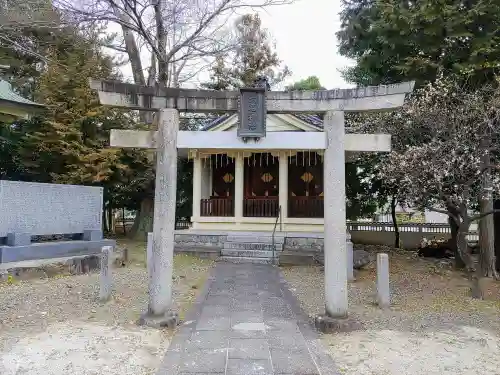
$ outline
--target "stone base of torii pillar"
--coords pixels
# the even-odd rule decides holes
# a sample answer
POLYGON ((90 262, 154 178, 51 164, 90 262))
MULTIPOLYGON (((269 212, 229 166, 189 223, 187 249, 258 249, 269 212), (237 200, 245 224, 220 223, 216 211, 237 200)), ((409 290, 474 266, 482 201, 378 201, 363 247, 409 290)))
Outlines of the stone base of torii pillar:
POLYGON ((157 328, 162 327, 174 328, 178 322, 178 313, 172 309, 172 284, 173 266, 176 199, 177 167, 177 135, 179 127, 179 115, 177 109, 162 109, 157 113, 158 134, 156 148, 157 165, 156 170, 153 229, 152 241, 148 241, 149 251, 147 262, 149 281, 148 286, 149 296, 148 311, 142 315, 138 322, 139 324, 157 328))

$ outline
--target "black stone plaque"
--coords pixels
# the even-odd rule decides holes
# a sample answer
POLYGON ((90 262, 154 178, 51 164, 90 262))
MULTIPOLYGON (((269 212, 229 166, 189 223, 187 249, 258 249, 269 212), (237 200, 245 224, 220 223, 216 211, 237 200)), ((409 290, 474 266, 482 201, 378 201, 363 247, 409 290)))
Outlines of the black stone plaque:
POLYGON ((266 133, 266 88, 262 88, 246 88, 240 89, 239 124, 237 134, 239 137, 246 138, 260 138, 265 137, 266 133))

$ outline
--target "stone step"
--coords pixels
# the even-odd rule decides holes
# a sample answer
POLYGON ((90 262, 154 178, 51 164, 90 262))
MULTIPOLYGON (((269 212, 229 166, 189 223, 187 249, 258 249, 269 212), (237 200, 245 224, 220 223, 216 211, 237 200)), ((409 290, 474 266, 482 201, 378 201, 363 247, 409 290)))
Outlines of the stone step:
MULTIPOLYGON (((237 242, 225 242, 224 245, 224 249, 247 250, 254 250, 273 251, 273 246, 271 242, 271 244, 263 243, 257 243, 245 242, 241 243, 237 242)), ((275 246, 277 251, 281 251, 283 248, 283 244, 280 244, 276 243, 275 246)))
POLYGON ((247 257, 242 257, 222 256, 220 259, 223 261, 234 263, 245 263, 264 264, 273 264, 273 262, 272 258, 247 257))
MULTIPOLYGON (((273 252, 271 251, 253 250, 244 250, 226 249, 222 249, 221 252, 222 256, 237 257, 241 257, 248 258, 246 257, 267 258, 272 258, 273 256, 273 252)), ((280 252, 276 251, 274 254, 275 257, 278 257, 280 252)))
MULTIPOLYGON (((273 241, 272 236, 253 236, 247 235, 243 236, 233 235, 228 235, 226 241, 226 242, 247 243, 255 243, 272 244, 273 241)), ((283 244, 285 239, 284 236, 276 236, 275 239, 275 243, 278 244, 283 244)))

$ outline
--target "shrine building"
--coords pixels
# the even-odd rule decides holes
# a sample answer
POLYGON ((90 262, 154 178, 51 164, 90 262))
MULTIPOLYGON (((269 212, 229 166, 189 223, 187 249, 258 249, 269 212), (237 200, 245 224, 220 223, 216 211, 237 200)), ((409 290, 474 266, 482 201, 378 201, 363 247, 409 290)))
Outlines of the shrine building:
MULTIPOLYGON (((191 219, 193 229, 198 230, 223 231, 262 231, 299 232, 323 232, 324 201, 323 164, 324 143, 323 122, 319 116, 306 114, 266 114, 266 137, 254 142, 248 140, 249 149, 233 148, 228 149, 212 148, 207 141, 206 148, 188 149, 188 157, 194 161, 193 176, 193 211, 191 219), (259 142, 263 143, 263 149, 258 149, 259 142), (310 147, 315 144, 319 145, 317 149, 310 147), (283 145, 294 145, 283 149, 283 145)), ((358 151, 390 152, 390 135, 381 135, 345 134, 346 161, 358 151)), ((201 130, 211 133, 206 139, 240 143, 237 134, 239 118, 238 114, 228 114, 206 124, 201 130)))

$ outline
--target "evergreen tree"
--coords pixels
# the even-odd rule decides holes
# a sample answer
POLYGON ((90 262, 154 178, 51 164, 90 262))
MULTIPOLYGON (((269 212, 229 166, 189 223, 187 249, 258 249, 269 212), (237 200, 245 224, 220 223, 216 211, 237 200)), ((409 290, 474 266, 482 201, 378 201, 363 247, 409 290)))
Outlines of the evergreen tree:
POLYGON ((325 90, 325 89, 321 84, 319 78, 316 76, 309 76, 308 78, 298 81, 287 87, 287 90, 289 91, 300 90, 298 91, 309 90, 325 90))
POLYGON ((475 85, 490 81, 499 70, 500 64, 500 4, 497 0, 474 1, 440 1, 428 0, 413 2, 394 0, 343 0, 343 10, 341 14, 342 27, 338 34, 341 54, 356 60, 356 65, 345 72, 346 79, 357 84, 378 84, 393 83, 408 80, 417 80, 417 87, 428 82, 433 82, 439 75, 464 74, 468 85, 475 85))
POLYGON ((34 98, 47 106, 47 110, 39 116, 12 124, 2 124, 5 142, 1 143, 0 156, 4 162, 0 171, 5 178, 35 181, 92 185, 104 187, 104 198, 105 208, 109 211, 116 207, 137 208, 141 196, 153 177, 150 158, 144 151, 113 149, 109 148, 109 130, 113 128, 135 128, 137 120, 132 114, 101 106, 95 93, 91 91, 88 83, 89 79, 118 79, 113 60, 101 52, 99 36, 99 30, 79 30, 66 28, 64 36, 47 51, 44 64, 38 74, 36 89, 33 93, 34 98))
POLYGON ((221 55, 217 57, 214 65, 211 70, 210 82, 202 84, 203 87, 216 90, 226 90, 251 86, 257 77, 261 76, 265 76, 271 85, 275 85, 281 82, 292 73, 289 70, 286 66, 282 66, 282 62, 279 58, 277 54, 269 32, 262 27, 261 19, 258 14, 247 14, 238 18, 235 24, 236 43, 237 47, 235 52, 229 55, 221 55))

